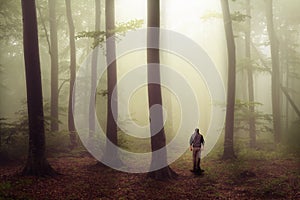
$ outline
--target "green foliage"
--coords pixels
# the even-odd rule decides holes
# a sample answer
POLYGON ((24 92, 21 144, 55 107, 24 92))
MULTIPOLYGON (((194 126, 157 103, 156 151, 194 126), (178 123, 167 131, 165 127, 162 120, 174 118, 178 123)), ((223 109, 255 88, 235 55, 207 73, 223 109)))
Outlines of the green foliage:
POLYGON ((201 19, 205 21, 205 20, 218 19, 222 19, 223 16, 222 13, 215 12, 209 11, 211 12, 206 12, 205 14, 201 16, 201 19))
POLYGON ((82 31, 81 33, 80 31, 76 37, 76 39, 87 38, 94 38, 96 40, 93 44, 92 48, 94 48, 99 45, 103 43, 105 39, 106 32, 104 31, 82 31))
POLYGON ((20 178, 15 180, 4 181, 0 183, 0 199, 10 200, 21 199, 34 199, 30 196, 32 195, 26 194, 24 193, 21 188, 28 187, 33 184, 33 180, 29 178, 21 179, 20 178), (18 197, 18 199, 15 195, 15 191, 20 191, 20 195, 22 195, 22 197, 18 197))
POLYGON ((285 148, 285 146, 283 145, 278 144, 274 144, 273 140, 273 136, 267 133, 261 133, 257 138, 256 144, 256 148, 255 149, 251 148, 249 148, 249 141, 247 137, 243 138, 239 137, 240 138, 235 138, 236 140, 235 149, 239 159, 244 161, 251 160, 264 161, 271 160, 286 159, 290 156, 286 153, 285 148))
POLYGON ((6 161, 15 160, 16 160, 24 156, 24 152, 27 152, 28 135, 28 123, 27 119, 21 118, 20 119, 13 122, 11 122, 7 119, 1 119, 0 123, 1 129, 0 136, 0 160, 6 161))
POLYGON ((0 31, 1 29, 0 39, 3 43, 4 40, 7 44, 8 42, 18 40, 22 38, 22 16, 20 6, 20 2, 18 1, 2 1, 4 0, 0 1, 0 31))
POLYGON ((237 63, 237 72, 240 72, 244 70, 248 70, 249 69, 253 71, 251 72, 258 72, 260 73, 271 72, 271 69, 261 65, 259 61, 257 59, 241 58, 243 59, 239 59, 237 63))
POLYGON ((25 109, 22 109, 15 114, 18 116, 20 116, 17 120, 11 121, 6 118, 2 118, 0 119, 1 133, 0 131, 1 136, 0 147, 4 146, 2 145, 7 145, 18 142, 17 141, 17 135, 21 136, 28 135, 28 121, 27 114, 25 109))
POLYGON ((272 115, 270 114, 266 114, 262 112, 255 110, 254 114, 249 110, 250 106, 260 106, 263 104, 256 102, 247 102, 237 99, 235 105, 235 131, 243 130, 248 131, 249 131, 249 121, 250 117, 255 119, 256 128, 257 132, 264 133, 262 132, 266 132, 268 133, 272 132, 272 125, 271 127, 272 121, 272 115))
MULTIPOLYGON (((28 134, 29 136, 28 119, 27 110, 25 102, 23 102, 23 107, 18 111, 14 114, 18 117, 12 120, 4 118, 0 118, 0 125, 1 129, 0 134, 0 159, 4 161, 17 160, 24 158, 27 152, 28 146, 28 134)), ((44 121, 44 125, 46 134, 47 146, 47 151, 52 153, 55 152, 63 152, 68 151, 69 136, 67 132, 61 131, 63 132, 50 132, 50 121, 53 120, 48 114, 50 111, 50 104, 46 102, 44 105, 44 114, 45 112, 44 121)), ((63 113, 63 108, 59 110, 63 113)))
POLYGON ((8 192, 11 188, 12 190, 12 184, 8 181, 4 182, 1 182, 0 185, 0 198, 3 197, 7 198, 6 197, 8 196, 8 192))
MULTIPOLYGON (((143 25, 144 21, 143 20, 139 20, 135 19, 137 20, 132 20, 128 22, 121 23, 117 23, 116 27, 114 30, 110 30, 110 33, 112 33, 116 34, 116 37, 124 35, 124 34, 130 30, 135 30, 143 25)), ((101 46, 105 40, 106 38, 106 32, 104 31, 82 31, 81 33, 80 31, 76 37, 76 39, 85 38, 93 38, 94 40, 92 47, 93 48, 97 47, 99 45, 101 46)))
MULTIPOLYGON (((250 16, 240 13, 242 12, 236 11, 232 13, 231 14, 231 20, 235 22, 243 22, 247 20, 248 18, 252 18, 250 16)), ((214 12, 210 11, 212 12, 208 12, 201 16, 201 19, 204 20, 219 19, 223 18, 223 17, 222 13, 214 12)))

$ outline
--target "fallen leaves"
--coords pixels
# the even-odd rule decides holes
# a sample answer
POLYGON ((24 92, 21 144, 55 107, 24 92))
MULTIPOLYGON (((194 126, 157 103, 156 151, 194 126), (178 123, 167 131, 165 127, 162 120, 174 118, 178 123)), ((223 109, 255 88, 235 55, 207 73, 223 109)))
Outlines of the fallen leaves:
POLYGON ((297 172, 298 168, 297 161, 290 160, 256 161, 254 166, 251 160, 243 164, 243 168, 237 168, 230 163, 223 162, 212 160, 203 161, 203 166, 206 170, 203 176, 195 176, 189 172, 190 160, 185 158, 174 163, 172 167, 179 175, 178 180, 164 181, 157 181, 147 178, 146 174, 132 174, 116 171, 98 163, 93 158, 86 155, 81 155, 77 157, 62 157, 49 159, 53 167, 62 174, 54 178, 47 178, 25 177, 21 176, 15 173, 21 170, 19 165, 0 166, 0 199, 65 199, 162 199, 191 199, 195 198, 208 199, 240 199, 283 198, 292 199, 299 196, 300 186, 300 176, 297 172), (276 189, 275 184, 284 185, 285 187, 281 189, 280 193, 273 193, 276 189))

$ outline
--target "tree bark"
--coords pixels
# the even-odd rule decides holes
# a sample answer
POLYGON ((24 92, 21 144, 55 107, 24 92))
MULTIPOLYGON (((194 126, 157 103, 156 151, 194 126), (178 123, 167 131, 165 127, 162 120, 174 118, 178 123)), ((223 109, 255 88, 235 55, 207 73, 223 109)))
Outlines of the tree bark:
POLYGON ((49 11, 50 31, 50 52, 49 50, 51 61, 51 102, 50 109, 51 123, 50 127, 51 131, 58 131, 59 129, 58 118, 59 120, 58 111, 58 48, 57 33, 56 12, 56 0, 48 0, 49 11))
POLYGON ((27 99, 28 112, 29 128, 29 148, 27 162, 25 167, 22 172, 23 175, 46 176, 51 176, 56 174, 48 162, 46 158, 45 151, 45 142, 44 121, 43 104, 42 89, 41 76, 39 54, 38 32, 37 27, 36 8, 34 0, 22 0, 23 29, 23 39, 24 51, 25 69, 26 79, 27 99))
MULTIPOLYGON (((106 37, 107 41, 110 37, 111 42, 106 42, 106 51, 108 69, 107 72, 107 88, 108 92, 107 113, 107 124, 106 133, 107 139, 111 141, 114 145, 118 145, 118 134, 117 121, 118 119, 113 117, 112 107, 114 107, 116 113, 115 113, 116 118, 118 116, 118 106, 117 83, 117 68, 116 57, 115 34, 114 32, 115 28, 115 0, 105 0, 106 32, 106 37), (112 98, 113 90, 115 94, 114 98, 112 98), (109 63, 109 61, 110 60, 113 62, 109 63)), ((106 151, 104 156, 109 156, 109 159, 114 159, 114 162, 121 166, 123 164, 120 160, 118 155, 117 148, 111 148, 107 145, 106 151)))
POLYGON ((245 51, 246 57, 248 61, 247 71, 248 85, 248 91, 249 109, 250 113, 249 122, 249 129, 250 145, 251 149, 256 147, 256 130, 254 114, 255 112, 255 107, 253 103, 254 101, 254 94, 253 77, 253 73, 251 61, 251 7, 250 0, 247 0, 246 5, 246 14, 248 17, 246 24, 247 22, 247 30, 245 34, 245 51))
POLYGON ((279 54, 278 41, 276 37, 273 20, 273 17, 272 0, 265 0, 266 2, 266 11, 267 27, 270 43, 271 52, 272 68, 272 75, 271 79, 272 83, 272 107, 273 119, 274 139, 275 143, 279 143, 281 140, 281 121, 280 116, 281 118, 280 99, 280 79, 279 58, 279 54))
POLYGON ((227 97, 226 115, 225 126, 225 135, 224 146, 223 159, 230 159, 235 158, 234 149, 234 142, 233 144, 234 136, 233 138, 234 132, 233 134, 234 128, 234 114, 235 98, 236 76, 235 78, 236 72, 236 62, 235 45, 232 26, 232 22, 230 14, 229 3, 228 5, 228 0, 221 0, 221 4, 222 8, 224 24, 225 31, 227 44, 228 60, 228 74, 227 97))
POLYGON ((77 146, 77 142, 76 131, 74 121, 72 103, 73 88, 75 80, 76 72, 76 57, 75 36, 75 30, 73 22, 71 5, 71 1, 69 0, 65 0, 66 8, 67 19, 69 28, 70 52, 70 81, 69 96, 68 117, 68 127, 70 138, 70 148, 72 149, 77 146))
MULTIPOLYGON (((89 108, 89 138, 92 139, 92 138, 95 134, 95 103, 96 97, 95 93, 92 92, 95 91, 96 91, 97 83, 97 71, 98 51, 98 47, 95 47, 94 51, 93 49, 91 68, 91 92, 89 108)), ((101 15, 101 0, 95 0, 95 31, 100 31, 101 15)), ((94 44, 97 40, 97 38, 94 38, 94 44)))
MULTIPOLYGON (((160 58, 159 49, 147 48, 147 58, 148 92, 148 96, 150 116, 151 147, 152 151, 153 152, 166 146, 166 139, 164 130, 163 125, 163 115, 162 110, 155 112, 155 116, 151 111, 151 107, 157 105, 162 105, 162 100, 160 82, 160 70, 159 66, 160 62, 160 58), (157 128, 155 127, 162 127, 158 133, 155 132, 157 128), (153 84, 154 81, 158 84, 153 84)), ((148 9, 147 13, 148 17, 147 22, 147 27, 153 27, 158 28, 156 33, 152 35, 148 32, 147 37, 147 45, 157 43, 159 47, 159 38, 160 16, 160 0, 148 0, 148 9)), ((149 173, 148 176, 152 178, 161 180, 168 179, 176 177, 176 173, 168 166, 167 161, 167 153, 165 149, 158 157, 152 156, 151 167, 152 169, 156 164, 158 162, 163 163, 166 167, 149 173)))
MULTIPOLYGON (((290 72, 289 67, 289 60, 288 55, 287 51, 288 53, 288 48, 286 47, 287 45, 285 40, 284 43, 285 47, 284 49, 286 69, 286 88, 289 88, 289 76, 290 72)), ((285 122, 286 128, 285 130, 287 131, 289 127, 289 103, 287 99, 286 101, 286 106, 285 104, 286 112, 286 120, 285 122)), ((286 41, 286 36, 285 39, 286 41)))

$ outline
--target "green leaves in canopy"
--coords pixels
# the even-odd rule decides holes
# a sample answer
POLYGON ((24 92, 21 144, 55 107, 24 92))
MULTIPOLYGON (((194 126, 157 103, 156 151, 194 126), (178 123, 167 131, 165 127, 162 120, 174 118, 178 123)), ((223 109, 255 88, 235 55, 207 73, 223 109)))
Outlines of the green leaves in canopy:
MULTIPOLYGON (((109 30, 116 35, 116 37, 124 35, 127 31, 134 30, 138 29, 139 28, 143 25, 144 21, 135 19, 127 22, 117 23, 116 28, 113 30, 109 30)), ((106 38, 106 32, 104 31, 81 31, 76 37, 76 39, 85 38, 93 38, 94 40, 93 45, 92 43, 92 48, 94 48, 99 45, 102 45, 106 38)))
MULTIPOLYGON (((231 17, 232 21, 237 22, 243 22, 247 20, 247 18, 251 18, 252 17, 247 15, 240 13, 242 12, 236 11, 232 13, 231 12, 231 17)), ((222 13, 214 12, 208 12, 202 16, 201 19, 203 20, 220 19, 223 17, 222 13)))

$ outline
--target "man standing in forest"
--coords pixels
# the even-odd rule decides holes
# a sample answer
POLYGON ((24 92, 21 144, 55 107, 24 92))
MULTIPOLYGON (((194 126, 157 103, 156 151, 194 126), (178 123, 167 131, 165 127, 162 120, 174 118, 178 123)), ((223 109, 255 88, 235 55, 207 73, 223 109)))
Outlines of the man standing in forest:
POLYGON ((192 135, 190 139, 190 150, 192 151, 193 161, 193 170, 190 170, 193 172, 199 174, 201 174, 204 170, 203 171, 200 167, 201 155, 201 147, 203 147, 205 142, 204 143, 204 138, 202 134, 199 133, 199 129, 197 127, 192 135))

